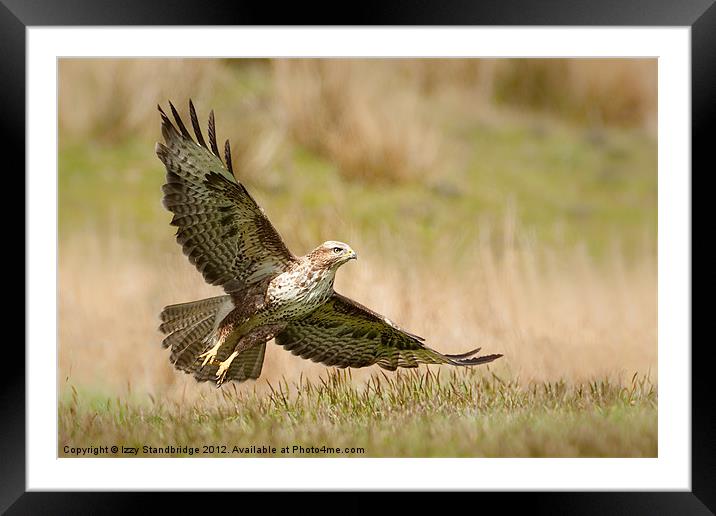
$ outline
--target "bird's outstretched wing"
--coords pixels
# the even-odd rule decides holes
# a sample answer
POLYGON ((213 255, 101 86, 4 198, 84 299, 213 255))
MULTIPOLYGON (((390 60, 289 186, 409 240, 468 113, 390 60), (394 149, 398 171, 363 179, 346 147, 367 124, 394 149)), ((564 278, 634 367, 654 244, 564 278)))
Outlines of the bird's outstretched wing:
POLYGON ((458 355, 445 355, 423 345, 423 339, 400 328, 386 318, 342 295, 335 293, 326 303, 304 318, 293 322, 281 333, 276 336, 276 342, 294 354, 330 366, 358 368, 376 364, 385 369, 394 370, 400 367, 416 367, 420 364, 448 364, 458 366, 470 366, 490 362, 502 356, 498 354, 475 356, 480 348, 458 355))
POLYGON ((177 227, 176 238, 191 263, 195 265, 209 284, 222 286, 229 293, 238 293, 283 271, 295 258, 286 247, 278 233, 246 189, 233 175, 229 142, 225 144, 226 167, 219 156, 213 111, 209 115, 208 129, 209 147, 204 140, 192 101, 189 104, 191 121, 196 137, 195 142, 171 102, 171 111, 176 123, 176 128, 160 106, 164 144, 157 142, 156 153, 166 167, 166 182, 163 186, 163 205, 174 214, 171 224, 177 227))

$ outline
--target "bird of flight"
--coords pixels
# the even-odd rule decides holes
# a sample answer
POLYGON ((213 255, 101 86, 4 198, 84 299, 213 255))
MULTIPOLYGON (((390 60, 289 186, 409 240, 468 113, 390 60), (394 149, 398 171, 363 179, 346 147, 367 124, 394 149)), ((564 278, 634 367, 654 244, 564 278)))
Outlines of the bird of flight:
POLYGON ((174 106, 169 103, 176 127, 159 105, 164 143, 157 143, 155 151, 166 168, 166 181, 163 187, 163 206, 174 214, 170 224, 177 227, 176 238, 189 260, 202 274, 207 283, 223 287, 225 295, 165 307, 161 314, 160 331, 164 334, 163 347, 171 349, 170 359, 176 368, 194 376, 197 381, 215 381, 218 387, 225 382, 259 378, 262 369, 266 344, 271 339, 295 355, 330 366, 359 368, 376 364, 387 370, 416 367, 420 364, 445 364, 457 366, 471 366, 490 362, 502 356, 498 354, 477 356, 480 348, 458 355, 442 354, 426 346, 423 338, 403 330, 387 318, 334 291, 333 284, 337 268, 358 256, 349 245, 336 241, 325 242, 306 255, 298 258, 290 252, 267 217, 234 173, 228 139, 224 147, 224 164, 217 144, 214 113, 210 113, 208 124, 208 146, 202 133, 194 106, 190 99, 189 110, 196 141, 192 138, 174 106))

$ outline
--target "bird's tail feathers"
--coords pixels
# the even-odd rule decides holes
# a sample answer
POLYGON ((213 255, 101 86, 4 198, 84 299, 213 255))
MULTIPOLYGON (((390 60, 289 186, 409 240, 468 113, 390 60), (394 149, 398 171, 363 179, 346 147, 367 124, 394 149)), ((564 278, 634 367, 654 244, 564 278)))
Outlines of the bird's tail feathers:
MULTIPOLYGON (((165 307, 160 316, 162 322, 159 328, 166 336, 162 343, 165 348, 171 348, 170 361, 178 369, 191 374, 200 382, 217 380, 218 363, 226 360, 233 350, 234 341, 229 340, 217 350, 213 359, 207 361, 202 355, 219 343, 220 336, 217 330, 218 324, 234 307, 231 296, 226 295, 165 307)), ((243 352, 231 362, 225 378, 225 382, 234 381, 240 382, 245 380, 258 378, 261 372, 265 353, 265 343, 261 343, 243 352)))
POLYGON ((219 319, 232 308, 230 296, 224 295, 191 302, 172 305, 165 307, 160 315, 161 323, 159 330, 166 335, 162 343, 164 348, 171 348, 171 354, 170 359, 177 369, 187 372, 194 372, 201 363, 198 356, 210 346, 219 319))

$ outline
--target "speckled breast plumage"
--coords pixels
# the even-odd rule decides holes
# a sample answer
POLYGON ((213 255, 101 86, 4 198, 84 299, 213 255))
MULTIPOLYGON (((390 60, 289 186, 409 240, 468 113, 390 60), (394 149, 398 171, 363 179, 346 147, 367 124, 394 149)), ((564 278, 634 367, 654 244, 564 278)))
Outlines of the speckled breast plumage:
POLYGON ((279 319, 283 320, 303 317, 316 309, 327 301, 333 293, 333 283, 335 275, 335 269, 317 269, 310 262, 306 261, 286 272, 279 275, 270 282, 266 294, 267 306, 271 306, 270 319, 279 319))

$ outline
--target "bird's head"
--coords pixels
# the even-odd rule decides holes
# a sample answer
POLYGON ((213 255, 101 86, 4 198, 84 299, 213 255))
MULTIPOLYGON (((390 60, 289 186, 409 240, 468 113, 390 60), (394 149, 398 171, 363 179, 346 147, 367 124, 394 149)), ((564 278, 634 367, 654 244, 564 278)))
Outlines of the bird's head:
POLYGON ((357 259, 357 254, 348 244, 336 241, 326 241, 310 253, 311 260, 321 263, 326 268, 336 268, 341 265, 352 259, 357 259))

